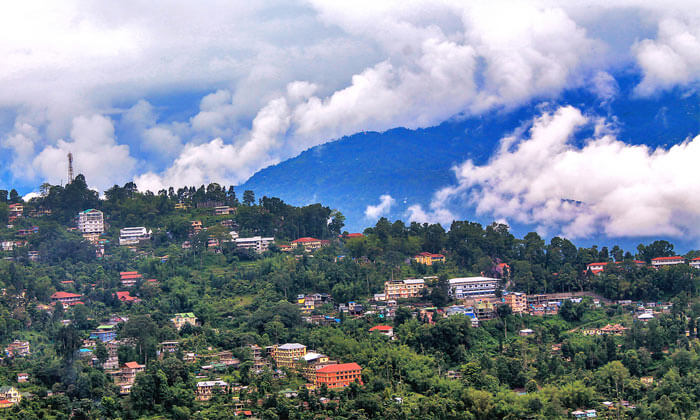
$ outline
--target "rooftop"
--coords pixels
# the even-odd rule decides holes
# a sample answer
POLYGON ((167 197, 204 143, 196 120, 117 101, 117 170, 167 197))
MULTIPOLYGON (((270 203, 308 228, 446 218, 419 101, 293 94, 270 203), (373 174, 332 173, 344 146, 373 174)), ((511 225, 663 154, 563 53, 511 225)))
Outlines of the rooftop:
POLYGON ((336 373, 338 372, 358 370, 361 371, 362 368, 356 363, 352 362, 353 363, 344 363, 340 364, 328 365, 320 368, 315 372, 326 373, 336 373))
POLYGON ((279 346, 278 349, 287 350, 301 349, 306 348, 306 346, 302 344, 298 343, 286 343, 284 344, 279 346))

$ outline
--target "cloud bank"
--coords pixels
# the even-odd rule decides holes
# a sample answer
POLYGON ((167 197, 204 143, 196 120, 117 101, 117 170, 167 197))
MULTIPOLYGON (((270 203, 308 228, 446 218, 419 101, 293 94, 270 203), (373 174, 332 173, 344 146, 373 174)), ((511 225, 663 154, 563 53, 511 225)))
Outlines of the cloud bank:
POLYGON ((653 150, 646 146, 632 146, 616 139, 614 134, 602 120, 585 115, 575 107, 565 106, 536 118, 525 137, 514 135, 502 139, 499 150, 487 164, 479 166, 468 160, 454 169, 458 183, 437 192, 427 212, 417 205, 408 210, 411 220, 447 222, 452 219, 456 203, 465 200, 476 209, 477 214, 486 214, 536 226, 539 231, 564 235, 571 238, 584 237, 601 232, 611 237, 640 236, 700 236, 700 188, 695 181, 700 150, 700 135, 668 149, 661 148, 653 150), (571 139, 585 125, 595 125, 595 134, 581 147, 576 147, 571 139))
POLYGON ((377 205, 368 205, 365 211, 365 217, 369 219, 374 220, 378 219, 382 216, 388 215, 391 210, 391 208, 397 201, 390 195, 380 195, 380 203, 377 205))

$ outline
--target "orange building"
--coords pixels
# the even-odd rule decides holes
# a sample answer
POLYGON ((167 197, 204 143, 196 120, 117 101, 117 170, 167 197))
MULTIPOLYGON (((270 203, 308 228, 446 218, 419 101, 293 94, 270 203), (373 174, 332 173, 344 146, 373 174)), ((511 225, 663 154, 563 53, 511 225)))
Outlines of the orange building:
POLYGON ((316 383, 318 387, 324 384, 330 389, 345 387, 356 381, 361 385, 363 385, 361 374, 362 369, 358 364, 353 362, 354 363, 347 363, 324 366, 316 370, 316 383))
POLYGON ((427 252, 423 252, 413 257, 414 261, 420 264, 428 265, 429 266, 435 263, 445 263, 445 256, 442 254, 434 254, 427 252))
POLYGON ((527 311, 527 295, 523 293, 516 292, 512 292, 503 296, 503 300, 506 305, 510 306, 513 313, 522 313, 527 311))

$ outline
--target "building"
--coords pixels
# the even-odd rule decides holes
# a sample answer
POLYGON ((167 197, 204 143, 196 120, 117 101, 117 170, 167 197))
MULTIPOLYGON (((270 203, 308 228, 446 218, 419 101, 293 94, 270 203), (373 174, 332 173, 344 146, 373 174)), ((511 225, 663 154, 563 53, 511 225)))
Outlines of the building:
POLYGON ((197 383, 196 400, 199 401, 209 401, 216 392, 226 393, 229 389, 229 385, 227 382, 220 380, 216 380, 212 381, 201 381, 197 383))
POLYGON ((135 245, 140 243, 140 241, 149 240, 151 236, 151 232, 144 227, 128 227, 120 229, 119 244, 123 246, 124 245, 135 245))
POLYGON ((294 369, 295 362, 299 359, 303 358, 307 353, 306 346, 298 343, 286 343, 275 348, 274 349, 273 356, 278 368, 285 367, 289 369, 294 369))
POLYGON ((463 299, 475 297, 488 297, 495 296, 495 292, 498 287, 499 280, 494 278, 480 277, 468 277, 464 278, 454 278, 449 280, 449 294, 457 299, 463 299))
POLYGON ((253 236, 255 237, 241 238, 235 238, 234 240, 237 249, 241 249, 252 250, 257 253, 260 254, 268 250, 270 244, 274 242, 274 237, 269 237, 253 236))
POLYGON ((144 371, 147 366, 134 362, 125 362, 121 369, 107 372, 113 379, 116 385, 119 386, 121 395, 126 395, 130 394, 132 385, 135 383, 136 375, 144 371))
POLYGON ((348 386, 353 382, 357 382, 361 385, 363 385, 361 374, 362 368, 356 363, 343 363, 324 366, 316 370, 316 382, 317 386, 321 386, 324 384, 330 389, 340 388, 348 386))
POLYGON ((376 331, 380 334, 384 335, 388 337, 393 337, 393 328, 392 326, 384 325, 378 325, 369 329, 369 333, 376 331))
POLYGON ((131 296, 129 291, 118 291, 117 293, 116 291, 116 296, 119 301, 127 303, 136 303, 141 302, 139 298, 135 296, 131 296))
POLYGON ((698 258, 692 258, 694 259, 690 260, 689 265, 694 268, 700 269, 700 257, 696 257, 698 258))
POLYGON ((406 280, 392 281, 387 281, 384 285, 385 288, 384 293, 386 300, 392 300, 412 298, 416 298, 421 296, 421 292, 425 287, 425 283, 424 279, 404 279, 406 280))
POLYGON ((22 237, 30 236, 39 232, 39 227, 35 226, 30 227, 32 228, 26 229, 19 229, 16 234, 17 236, 22 237))
POLYGON ((228 206, 216 206, 214 209, 214 215, 229 215, 234 209, 228 206))
POLYGON ((8 222, 11 223, 15 222, 15 221, 23 216, 23 205, 20 203, 16 203, 14 204, 10 204, 9 207, 8 222))
POLYGON ((336 361, 329 360, 328 356, 314 352, 308 352, 305 356, 297 361, 297 370, 311 383, 316 383, 316 371, 320 368, 332 364, 337 364, 336 361))
POLYGON ((12 405, 20 403, 21 399, 22 399, 21 395, 17 389, 11 386, 0 386, 0 399, 9 401, 12 405))
POLYGON ((82 295, 68 292, 59 291, 54 293, 51 298, 53 304, 57 303, 61 303, 65 309, 71 306, 81 303, 80 300, 82 297, 82 295))
POLYGON ((663 266, 683 264, 685 263, 685 258, 681 256, 672 256, 668 257, 659 257, 651 259, 651 266, 657 268, 663 266))
POLYGON ((510 307, 512 312, 520 314, 521 313, 527 312, 527 295, 523 293, 517 292, 511 292, 503 295, 503 302, 510 307))
POLYGON ((17 376, 17 382, 20 383, 25 383, 29 381, 29 374, 27 373, 18 373, 17 376))
POLYGON ((193 221, 191 221, 190 232, 191 236, 192 235, 199 233, 202 229, 202 222, 197 220, 193 221))
POLYGON ((296 248, 303 247, 305 252, 311 252, 317 249, 321 248, 322 244, 323 244, 321 240, 315 238, 309 237, 302 237, 291 242, 290 244, 292 248, 296 248))
POLYGON ((135 271, 129 271, 125 272, 120 272, 120 282, 123 287, 130 287, 134 286, 137 282, 142 279, 142 275, 135 271))
POLYGON ((427 252, 423 252, 414 256, 412 260, 420 264, 428 265, 429 266, 435 263, 445 263, 446 260, 444 254, 434 254, 427 252))
POLYGON ((166 353, 175 353, 179 347, 179 342, 177 341, 164 341, 159 344, 159 355, 162 355, 166 353))
POLYGON ((177 330, 180 330, 184 325, 188 324, 192 326, 197 326, 198 320, 196 316, 191 312, 186 313, 176 313, 174 317, 171 320, 174 324, 177 330))
POLYGON ((621 336, 629 329, 619 324, 608 324, 602 328, 596 329, 597 328, 591 329, 586 329, 582 331, 584 335, 612 335, 621 336))
POLYGON ((102 234, 104 231, 104 219, 103 214, 101 211, 94 209, 90 209, 82 211, 78 215, 78 223, 77 221, 78 229, 84 234, 102 234))
POLYGON ((604 271, 605 267, 607 266, 608 262, 597 262, 595 263, 591 263, 587 265, 587 270, 591 271, 591 273, 596 275, 604 271))
POLYGON ((98 339, 103 343, 112 341, 116 339, 117 331, 114 325, 99 325, 96 330, 91 332, 89 338, 94 339, 98 339))
POLYGON ((24 357, 30 355, 30 345, 28 341, 19 340, 15 340, 5 348, 5 353, 7 357, 24 357))
POLYGON ((519 331, 519 335, 522 336, 529 336, 534 334, 534 330, 530 329, 522 329, 519 331))

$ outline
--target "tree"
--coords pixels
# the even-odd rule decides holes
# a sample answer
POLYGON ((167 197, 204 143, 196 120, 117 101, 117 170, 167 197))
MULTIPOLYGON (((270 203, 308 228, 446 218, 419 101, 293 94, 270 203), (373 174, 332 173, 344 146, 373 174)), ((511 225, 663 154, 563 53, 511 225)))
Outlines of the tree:
POLYGON ((68 364, 72 363, 78 350, 82 343, 81 337, 73 325, 62 326, 58 331, 56 339, 57 347, 57 352, 64 360, 68 364))
POLYGON ((253 191, 251 190, 245 190, 243 196, 243 203, 248 206, 252 206, 255 202, 255 196, 253 191))
POLYGON ((104 365, 104 364, 108 358, 109 354, 107 349, 106 347, 101 340, 97 340, 95 352, 95 356, 98 360, 100 363, 100 365, 104 365))
POLYGON ((448 303, 449 299, 448 291, 449 289, 449 283, 446 275, 441 275, 438 280, 437 284, 433 287, 430 293, 430 299, 433 305, 439 308, 444 306, 448 303))

